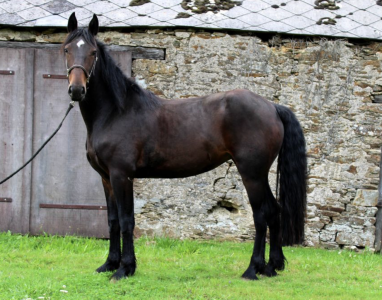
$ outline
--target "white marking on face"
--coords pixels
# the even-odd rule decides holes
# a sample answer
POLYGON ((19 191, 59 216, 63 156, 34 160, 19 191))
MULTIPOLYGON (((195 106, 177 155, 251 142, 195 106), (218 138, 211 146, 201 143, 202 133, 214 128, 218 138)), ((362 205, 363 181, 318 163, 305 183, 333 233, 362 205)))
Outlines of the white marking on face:
POLYGON ((77 44, 78 49, 79 48, 83 45, 85 44, 83 40, 81 39, 77 44))

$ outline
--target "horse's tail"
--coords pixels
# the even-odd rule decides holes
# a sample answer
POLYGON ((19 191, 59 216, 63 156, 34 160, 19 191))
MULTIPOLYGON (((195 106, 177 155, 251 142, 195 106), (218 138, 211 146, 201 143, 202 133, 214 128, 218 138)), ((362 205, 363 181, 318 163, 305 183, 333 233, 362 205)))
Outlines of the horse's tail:
POLYGON ((291 110, 283 106, 275 104, 276 109, 284 127, 284 137, 281 149, 278 156, 277 179, 277 185, 276 189, 279 194, 279 202, 281 206, 281 221, 283 245, 301 244, 304 240, 304 224, 306 213, 306 186, 307 164, 305 141, 302 129, 296 117, 291 110))

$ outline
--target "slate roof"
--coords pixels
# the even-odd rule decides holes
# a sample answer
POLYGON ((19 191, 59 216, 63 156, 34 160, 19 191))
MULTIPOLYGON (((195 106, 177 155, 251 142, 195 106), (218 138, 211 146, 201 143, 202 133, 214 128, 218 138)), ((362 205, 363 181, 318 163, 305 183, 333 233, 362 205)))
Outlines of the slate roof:
POLYGON ((382 40, 382 0, 245 0, 241 1, 227 0, 144 0, 145 4, 130 6, 131 0, 0 0, 0 27, 6 26, 29 27, 65 27, 70 14, 75 11, 80 24, 86 26, 94 13, 98 15, 101 27, 135 27, 139 26, 150 27, 188 27, 261 32, 274 32, 294 34, 376 39, 382 40), (198 3, 205 3, 201 7, 198 3))

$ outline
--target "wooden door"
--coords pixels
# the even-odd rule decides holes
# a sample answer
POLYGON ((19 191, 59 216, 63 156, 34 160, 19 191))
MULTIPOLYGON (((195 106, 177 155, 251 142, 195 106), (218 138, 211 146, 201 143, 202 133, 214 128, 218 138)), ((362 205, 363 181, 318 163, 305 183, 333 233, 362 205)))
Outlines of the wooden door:
MULTIPOLYGON (((86 134, 86 128, 77 105, 71 112, 57 135, 33 163, 32 171, 31 224, 30 230, 33 235, 43 232, 62 235, 71 234, 100 237, 108 237, 107 215, 103 190, 100 176, 92 169, 87 161, 85 148, 86 134)), ((56 50, 37 49, 35 53, 34 80, 34 115, 33 150, 35 151, 57 126, 64 115, 70 101, 67 91, 68 85, 62 53, 56 50)), ((126 52, 112 53, 129 77, 130 75, 131 63, 131 54, 126 52)))
MULTIPOLYGON (((33 79, 33 59, 34 53, 33 49, 1 49, 0 54, 0 180, 4 179, 23 164, 31 155, 32 127, 33 79)), ((30 188, 31 168, 29 166, 12 178, 12 180, 0 185, 0 231, 28 232, 29 228, 30 188)))

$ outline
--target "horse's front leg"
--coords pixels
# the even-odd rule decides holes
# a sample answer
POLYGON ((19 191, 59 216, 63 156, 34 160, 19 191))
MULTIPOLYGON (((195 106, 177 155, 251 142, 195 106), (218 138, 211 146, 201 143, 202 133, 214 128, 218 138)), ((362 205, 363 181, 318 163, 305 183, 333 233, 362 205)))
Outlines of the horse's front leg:
POLYGON ((136 259, 134 251, 133 232, 135 224, 134 215, 133 183, 129 177, 128 177, 119 173, 111 177, 111 182, 118 210, 119 223, 122 235, 122 253, 121 262, 119 267, 112 277, 112 280, 118 280, 124 277, 134 275, 136 268, 136 259))
POLYGON ((120 233, 120 228, 118 216, 118 211, 115 199, 111 185, 109 180, 102 179, 107 205, 108 222, 109 230, 110 241, 109 246, 109 253, 106 262, 95 271, 100 272, 104 272, 113 271, 118 269, 120 265, 121 256, 120 233))

